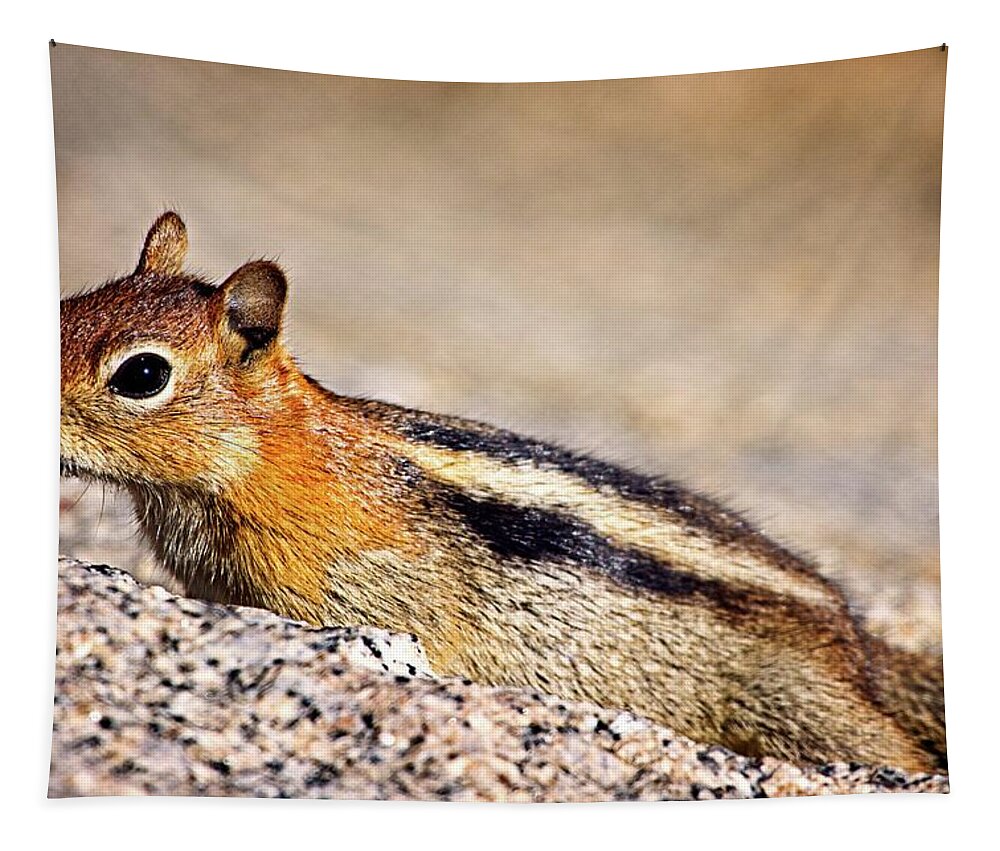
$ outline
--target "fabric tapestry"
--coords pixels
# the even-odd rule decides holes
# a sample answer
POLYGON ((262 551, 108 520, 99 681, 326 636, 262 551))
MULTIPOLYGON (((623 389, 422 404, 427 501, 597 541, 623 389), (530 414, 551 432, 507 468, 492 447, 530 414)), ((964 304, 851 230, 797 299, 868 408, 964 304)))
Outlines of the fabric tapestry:
POLYGON ((55 706, 49 796, 172 795, 534 802, 709 799, 875 792, 947 792, 937 516, 936 347, 939 212, 946 48, 844 61, 669 77, 533 83, 425 82, 307 74, 51 44, 61 281, 60 543, 55 706))

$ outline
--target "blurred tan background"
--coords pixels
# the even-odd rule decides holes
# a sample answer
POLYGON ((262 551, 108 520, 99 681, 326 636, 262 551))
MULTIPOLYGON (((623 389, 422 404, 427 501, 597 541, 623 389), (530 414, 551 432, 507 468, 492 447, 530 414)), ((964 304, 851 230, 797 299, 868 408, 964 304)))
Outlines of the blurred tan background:
MULTIPOLYGON (((743 509, 770 534, 813 559, 843 586, 874 629, 906 647, 939 646, 936 444, 936 316, 941 142, 946 54, 940 48, 844 62, 693 76, 547 84, 472 84, 405 82, 310 75, 153 57, 60 45, 52 50, 62 287, 65 294, 133 269, 148 224, 166 208, 179 210, 192 235, 190 266, 217 280, 250 257, 274 256, 286 267, 292 284, 287 340, 306 370, 336 390, 484 419, 687 483, 743 509)), ((64 480, 60 550, 149 574, 151 561, 131 531, 127 501, 64 480)))

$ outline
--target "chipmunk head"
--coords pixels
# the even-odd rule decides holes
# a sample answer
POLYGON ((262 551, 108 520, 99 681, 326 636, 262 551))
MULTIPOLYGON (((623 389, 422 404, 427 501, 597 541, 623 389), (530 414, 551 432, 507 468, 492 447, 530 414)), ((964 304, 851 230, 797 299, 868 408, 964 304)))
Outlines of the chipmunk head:
POLYGON ((279 372, 289 359, 278 340, 286 295, 286 280, 276 264, 257 260, 239 268, 217 287, 182 271, 188 244, 185 226, 177 214, 169 211, 158 218, 149 230, 135 272, 92 291, 61 301, 61 469, 65 473, 136 486, 178 485, 217 489, 256 461, 256 431, 250 423, 266 415, 280 390, 279 372))

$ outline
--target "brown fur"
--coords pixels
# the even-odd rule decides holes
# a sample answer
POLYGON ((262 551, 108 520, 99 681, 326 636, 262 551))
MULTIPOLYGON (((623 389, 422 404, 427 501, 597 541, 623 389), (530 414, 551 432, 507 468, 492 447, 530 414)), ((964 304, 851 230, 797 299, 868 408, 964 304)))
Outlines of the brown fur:
POLYGON ((162 562, 195 596, 264 608, 316 624, 367 623, 420 636, 437 671, 500 685, 526 685, 563 696, 628 708, 699 740, 720 742, 744 753, 813 761, 848 759, 926 770, 943 766, 943 703, 932 661, 904 658, 865 634, 854 621, 840 592, 804 562, 768 540, 731 512, 695 494, 480 424, 336 396, 303 375, 278 339, 286 285, 280 269, 263 261, 247 264, 216 288, 181 272, 188 237, 178 216, 168 212, 153 224, 134 274, 62 303, 62 449, 63 471, 116 483, 132 493, 140 524, 162 562), (167 388, 147 399, 123 398, 108 386, 116 369, 136 353, 160 354, 173 366, 167 388))

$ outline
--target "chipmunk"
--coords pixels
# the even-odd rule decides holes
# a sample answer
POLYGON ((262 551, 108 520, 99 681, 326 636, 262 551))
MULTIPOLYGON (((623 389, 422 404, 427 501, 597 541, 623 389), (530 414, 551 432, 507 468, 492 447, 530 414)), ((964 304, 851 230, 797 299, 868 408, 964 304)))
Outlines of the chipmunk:
POLYGON ((518 686, 630 710, 697 740, 722 744, 739 753, 805 762, 856 761, 922 771, 941 770, 945 756, 940 660, 894 650, 863 631, 838 588, 722 505, 672 484, 481 423, 337 395, 302 373, 280 339, 288 282, 277 264, 261 260, 244 264, 217 286, 182 271, 189 239, 180 217, 168 211, 151 226, 134 273, 61 302, 61 473, 117 484, 133 497, 138 522, 162 564, 192 595, 224 603, 260 607, 315 625, 365 624, 418 635, 436 672, 496 686, 518 686))

